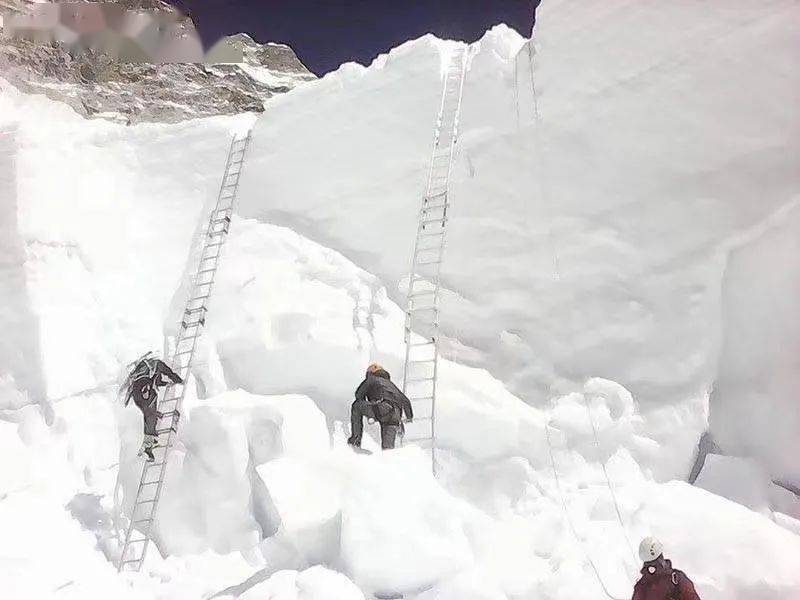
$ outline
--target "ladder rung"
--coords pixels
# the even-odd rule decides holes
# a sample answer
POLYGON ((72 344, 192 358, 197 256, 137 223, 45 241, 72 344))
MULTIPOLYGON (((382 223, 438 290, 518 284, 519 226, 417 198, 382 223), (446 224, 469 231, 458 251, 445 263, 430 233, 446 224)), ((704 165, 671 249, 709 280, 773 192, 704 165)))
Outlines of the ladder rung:
MULTIPOLYGON (((420 321, 418 320, 413 323, 413 327, 406 327, 406 331, 409 333, 414 333, 414 328, 427 327, 428 329, 432 328, 439 329, 439 323, 431 323, 427 321, 420 321)), ((425 338, 431 338, 434 336, 426 335, 425 338)))
POLYGON ((409 347, 418 347, 434 345, 436 341, 427 341, 423 342, 413 343, 409 344, 409 347))
POLYGON ((429 233, 428 232, 424 233, 420 233, 419 232, 418 237, 436 237, 445 235, 443 229, 442 231, 429 233))
POLYGON ((431 223, 441 223, 443 226, 446 220, 446 217, 441 217, 441 218, 422 220, 421 219, 420 224, 425 225, 431 223))
POLYGON ((434 296, 438 293, 434 290, 427 290, 423 291, 415 292, 406 297, 412 299, 417 297, 426 296, 434 296))
POLYGON ((442 260, 440 258, 439 260, 431 261, 416 262, 415 265, 418 266, 424 266, 441 264, 442 260))
POLYGON ((433 400, 433 396, 426 396, 424 397, 409 397, 410 402, 432 401, 433 400))
POLYGON ((139 558, 134 558, 136 559, 130 559, 122 561, 120 564, 124 565, 125 564, 139 563, 143 559, 139 558))
MULTIPOLYGON (((135 524, 142 523, 150 523, 154 521, 154 517, 150 517, 152 518, 135 520, 131 523, 135 524)), ((137 542, 129 541, 129 543, 135 543, 137 542)))
POLYGON ((185 311, 186 314, 191 314, 197 312, 207 312, 207 307, 203 306, 195 308, 187 308, 185 311))
POLYGON ((429 378, 414 378, 408 379, 404 382, 408 383, 412 383, 427 382, 435 381, 435 378, 431 377, 427 377, 429 378))
POLYGON ((436 359, 425 359, 423 360, 414 360, 408 361, 407 365, 420 364, 425 364, 429 363, 436 362, 436 359))

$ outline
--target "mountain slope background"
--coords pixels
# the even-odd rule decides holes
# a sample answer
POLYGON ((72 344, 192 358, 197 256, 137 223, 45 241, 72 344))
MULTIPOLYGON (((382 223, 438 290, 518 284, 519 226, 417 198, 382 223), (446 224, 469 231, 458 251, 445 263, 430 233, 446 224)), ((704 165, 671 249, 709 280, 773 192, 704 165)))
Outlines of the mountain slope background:
MULTIPOLYGON (((75 31, 84 31, 85 40, 94 40, 92 48, 72 48, 64 42, 46 43, 35 39, 43 34, 43 26, 34 27, 14 37, 0 29, 0 70, 8 82, 29 93, 41 94, 66 103, 82 116, 115 120, 128 124, 143 122, 173 122, 200 117, 262 111, 266 100, 316 78, 300 61, 289 46, 273 43, 259 44, 246 34, 230 36, 219 41, 205 62, 167 62, 160 64, 138 60, 122 61, 103 50, 102 42, 112 47, 130 42, 131 47, 146 40, 155 47, 155 40, 165 41, 172 32, 193 38, 199 49, 200 41, 193 24, 166 2, 125 1, 109 4, 105 14, 102 4, 64 4, 61 10, 68 13, 70 6, 80 7, 80 15, 70 27, 75 31), (107 14, 110 10, 122 8, 133 14, 146 14, 152 23, 140 25, 140 38, 130 40, 130 35, 118 35, 116 41, 105 39, 114 19, 107 14), (244 59, 236 63, 220 62, 218 48, 229 48, 229 52, 244 59), (148 35, 144 30, 157 28, 160 33, 148 35)), ((12 19, 38 7, 49 7, 49 2, 0 6, 12 19)))

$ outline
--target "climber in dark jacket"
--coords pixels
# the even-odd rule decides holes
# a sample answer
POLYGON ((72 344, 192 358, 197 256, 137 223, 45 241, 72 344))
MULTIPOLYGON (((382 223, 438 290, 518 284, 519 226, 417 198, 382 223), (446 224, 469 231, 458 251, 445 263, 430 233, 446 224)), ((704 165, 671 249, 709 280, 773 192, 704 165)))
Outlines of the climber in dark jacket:
POLYGON ((645 538, 640 545, 639 551, 640 557, 644 563, 641 572, 642 576, 636 584, 632 600, 700 600, 693 584, 686 574, 681 571, 672 568, 671 561, 663 557, 663 548, 660 542, 654 538, 645 538))
MULTIPOLYGON (((157 404, 158 400, 159 388, 174 384, 182 384, 183 380, 167 364, 160 360, 146 355, 136 365, 128 377, 126 383, 127 388, 125 402, 126 407, 131 399, 143 413, 144 427, 144 438, 140 455, 143 453, 147 455, 147 460, 152 462, 154 458, 152 450, 157 444, 157 422, 163 415, 158 410, 157 404)), ((177 410, 173 417, 173 424, 177 415, 177 410)))
POLYGON ((396 438, 401 429, 403 413, 409 422, 413 420, 413 410, 410 400, 391 382, 389 373, 377 364, 373 364, 368 367, 365 379, 358 387, 355 393, 355 399, 351 408, 351 434, 347 443, 360 448, 362 438, 364 417, 373 419, 380 424, 381 432, 381 444, 383 449, 394 449, 396 438))

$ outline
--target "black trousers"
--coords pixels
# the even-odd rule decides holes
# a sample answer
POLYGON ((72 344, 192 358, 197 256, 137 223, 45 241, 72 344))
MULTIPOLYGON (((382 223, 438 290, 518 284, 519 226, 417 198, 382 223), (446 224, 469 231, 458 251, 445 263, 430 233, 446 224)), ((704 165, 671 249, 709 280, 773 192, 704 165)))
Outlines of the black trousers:
POLYGON ((363 418, 371 418, 379 422, 381 433, 381 443, 382 449, 391 449, 395 448, 396 439, 400 429, 399 415, 396 414, 396 410, 387 402, 372 403, 365 399, 354 401, 351 407, 351 443, 360 447, 363 434, 363 418))
POLYGON ((144 428, 144 434, 154 436, 156 435, 156 429, 158 421, 158 412, 155 406, 149 407, 142 410, 143 414, 144 428))

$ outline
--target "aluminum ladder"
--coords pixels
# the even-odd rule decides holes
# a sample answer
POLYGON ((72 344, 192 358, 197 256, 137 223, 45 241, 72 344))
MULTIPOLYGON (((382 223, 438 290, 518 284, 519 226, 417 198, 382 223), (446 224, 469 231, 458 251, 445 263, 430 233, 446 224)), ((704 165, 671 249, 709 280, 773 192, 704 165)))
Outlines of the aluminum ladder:
POLYGON ((158 445, 154 450, 155 462, 145 462, 118 563, 118 571, 125 569, 139 571, 145 559, 165 479, 169 455, 173 446, 196 346, 204 327, 208 304, 214 285, 222 248, 227 238, 236 200, 240 177, 250 140, 250 132, 241 137, 234 137, 229 148, 224 175, 215 207, 211 213, 202 239, 202 250, 192 282, 189 297, 178 330, 170 367, 182 378, 183 383, 168 387, 163 399, 159 403, 159 409, 163 415, 157 423, 158 445))
POLYGON ((445 235, 449 204, 449 183, 457 140, 467 62, 467 46, 459 46, 450 56, 446 72, 435 134, 426 190, 419 213, 418 226, 408 287, 405 329, 406 348, 403 381, 403 391, 409 398, 414 409, 414 421, 405 425, 403 443, 413 443, 430 448, 433 474, 436 475, 436 425, 435 416, 439 347, 440 282, 441 267, 445 245, 445 235))

